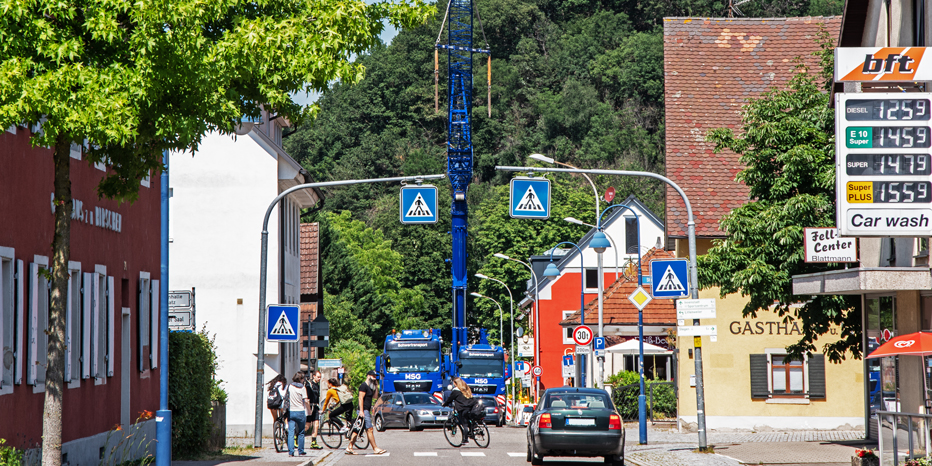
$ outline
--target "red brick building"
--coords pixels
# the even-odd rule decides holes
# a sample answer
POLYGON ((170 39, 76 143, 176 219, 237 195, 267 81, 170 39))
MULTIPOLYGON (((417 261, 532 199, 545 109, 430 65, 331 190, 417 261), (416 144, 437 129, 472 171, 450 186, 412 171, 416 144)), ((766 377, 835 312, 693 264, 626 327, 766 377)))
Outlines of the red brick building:
MULTIPOLYGON (((71 177, 74 211, 71 226, 70 280, 66 318, 65 390, 63 396, 63 461, 78 464, 96 463, 109 431, 120 425, 125 430, 145 411, 157 411, 159 395, 158 344, 160 253, 160 188, 158 175, 141 182, 138 201, 130 203, 98 198, 96 189, 107 168, 83 160, 80 146, 72 146, 71 177)), ((0 437, 15 448, 34 448, 41 444, 49 317, 50 285, 42 271, 50 266, 54 216, 52 204, 53 180, 52 150, 31 147, 29 129, 13 127, 0 133, 0 247, 0 345, 3 363, 0 367, 0 437)), ((154 420, 143 423, 146 438, 154 439, 154 420)), ((111 435, 111 445, 121 436, 111 435)))

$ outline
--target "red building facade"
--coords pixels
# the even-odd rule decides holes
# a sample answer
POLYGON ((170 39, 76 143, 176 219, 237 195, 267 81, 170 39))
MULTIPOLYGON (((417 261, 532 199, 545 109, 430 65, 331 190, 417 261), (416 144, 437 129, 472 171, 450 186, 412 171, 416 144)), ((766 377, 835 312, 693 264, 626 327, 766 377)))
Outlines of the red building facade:
MULTIPOLYGON (((70 279, 66 320, 66 362, 63 401, 63 452, 72 463, 86 456, 97 457, 98 449, 90 446, 117 426, 126 428, 144 412, 158 409, 159 378, 158 374, 160 246, 160 186, 157 174, 141 182, 138 200, 130 203, 98 198, 96 187, 105 174, 106 166, 82 160, 81 146, 72 146, 71 177, 74 212, 71 225, 70 279)), ((16 448, 34 448, 41 444, 47 338, 45 332, 49 324, 49 283, 42 271, 51 264, 54 217, 52 205, 53 181, 52 150, 31 147, 29 129, 12 128, 0 133, 0 247, 0 345, 2 356, 0 379, 0 437, 16 448)))

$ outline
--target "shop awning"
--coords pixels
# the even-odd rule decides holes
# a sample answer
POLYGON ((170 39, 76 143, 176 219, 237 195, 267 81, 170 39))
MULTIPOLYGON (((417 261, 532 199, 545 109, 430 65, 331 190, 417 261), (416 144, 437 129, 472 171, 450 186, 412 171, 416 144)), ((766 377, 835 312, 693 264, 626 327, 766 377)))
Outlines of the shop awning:
POLYGON ((928 267, 888 267, 866 268, 856 268, 830 271, 810 274, 793 275, 793 294, 798 295, 855 295, 896 291, 911 291, 932 290, 932 273, 928 267))
MULTIPOLYGON (((606 349, 607 352, 623 354, 639 354, 639 339, 632 339, 610 347, 606 349)), ((661 354, 672 354, 672 351, 666 349, 659 346, 644 342, 644 355, 650 354, 652 355, 661 354)))

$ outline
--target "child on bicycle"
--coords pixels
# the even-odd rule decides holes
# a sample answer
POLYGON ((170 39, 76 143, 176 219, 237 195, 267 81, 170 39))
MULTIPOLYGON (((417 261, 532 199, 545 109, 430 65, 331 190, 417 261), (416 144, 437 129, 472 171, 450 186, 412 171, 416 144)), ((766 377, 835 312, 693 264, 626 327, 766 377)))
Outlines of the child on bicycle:
POLYGON ((349 429, 347 424, 351 423, 351 418, 353 406, 352 403, 352 394, 347 386, 343 385, 335 378, 331 378, 327 380, 328 388, 323 405, 325 409, 333 408, 328 417, 340 428, 340 434, 346 433, 349 429), (340 418, 342 413, 346 421, 346 425, 340 418))
POLYGON ((459 377, 452 377, 453 388, 443 406, 448 406, 452 404, 456 413, 462 436, 461 444, 466 445, 468 442, 469 419, 467 418, 471 409, 477 402, 472 393, 468 385, 459 377))

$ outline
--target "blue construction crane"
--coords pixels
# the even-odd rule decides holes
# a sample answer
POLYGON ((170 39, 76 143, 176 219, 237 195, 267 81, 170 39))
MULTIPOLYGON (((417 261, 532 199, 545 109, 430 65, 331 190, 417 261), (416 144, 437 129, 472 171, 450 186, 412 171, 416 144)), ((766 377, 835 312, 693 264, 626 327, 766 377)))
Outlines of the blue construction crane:
POLYGON ((448 95, 449 105, 447 150, 448 160, 447 171, 452 187, 452 265, 453 316, 452 355, 458 355, 467 342, 465 303, 467 292, 467 278, 466 253, 468 207, 466 202, 468 186, 472 178, 473 150, 470 118, 472 103, 472 54, 477 53, 490 55, 490 50, 473 48, 472 36, 473 28, 473 0, 449 0, 443 23, 449 21, 448 44, 440 44, 440 38, 443 33, 443 24, 437 39, 435 53, 435 87, 439 78, 438 51, 442 49, 448 52, 448 95))

